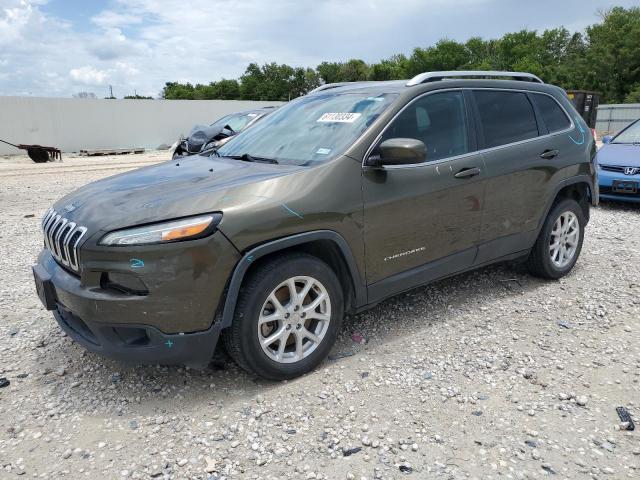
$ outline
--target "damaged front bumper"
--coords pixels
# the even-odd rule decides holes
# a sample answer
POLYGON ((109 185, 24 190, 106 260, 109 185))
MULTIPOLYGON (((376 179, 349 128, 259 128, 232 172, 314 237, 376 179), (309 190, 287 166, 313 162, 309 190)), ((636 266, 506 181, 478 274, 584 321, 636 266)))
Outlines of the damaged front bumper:
POLYGON ((130 363, 141 364, 184 365, 196 368, 205 368, 213 356, 220 332, 220 324, 214 324, 207 330, 201 332, 176 334, 165 334, 158 329, 148 325, 128 325, 91 322, 82 319, 60 304, 57 304, 53 314, 60 327, 75 341, 90 351, 106 357, 130 363))
POLYGON ((134 252, 124 248, 105 248, 83 251, 81 275, 74 274, 60 265, 46 249, 42 251, 33 270, 37 292, 46 308, 52 311, 57 322, 70 337, 88 350, 110 358, 134 363, 170 365, 175 364, 204 368, 211 360, 221 329, 220 324, 214 321, 227 279, 239 256, 224 236, 215 234, 203 239, 160 246, 136 247, 134 252), (131 261, 133 254, 140 263, 131 261))

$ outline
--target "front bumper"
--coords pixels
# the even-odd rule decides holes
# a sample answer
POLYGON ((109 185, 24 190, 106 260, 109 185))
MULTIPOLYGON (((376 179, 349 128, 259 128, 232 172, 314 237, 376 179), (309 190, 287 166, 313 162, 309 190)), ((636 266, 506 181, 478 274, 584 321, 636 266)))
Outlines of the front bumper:
POLYGON ((211 361, 220 333, 220 324, 213 324, 207 331, 185 334, 165 334, 156 328, 148 325, 133 325, 109 324, 86 321, 77 316, 60 304, 57 304, 53 314, 60 327, 75 341, 88 350, 106 357, 129 363, 144 364, 185 365, 196 368, 204 368, 211 361))
POLYGON ((113 254, 87 251, 83 258, 83 269, 80 277, 61 267, 47 250, 42 251, 33 270, 39 295, 63 330, 75 341, 90 351, 112 358, 129 362, 151 364, 177 364, 198 367, 206 366, 211 359, 221 330, 220 324, 214 321, 226 280, 237 260, 238 254, 223 235, 214 236, 181 244, 149 247, 143 252, 138 246, 135 255, 145 259, 144 268, 129 261, 132 254, 124 249, 113 249, 113 254), (104 283, 105 275, 116 273, 121 276, 128 270, 129 275, 140 280, 149 291, 137 294, 119 291, 104 283))
POLYGON ((610 200, 640 203, 640 190, 636 194, 612 192, 613 182, 617 180, 620 181, 636 181, 640 184, 640 174, 629 176, 614 172, 606 171, 599 167, 598 174, 598 178, 600 194, 600 198, 610 200))

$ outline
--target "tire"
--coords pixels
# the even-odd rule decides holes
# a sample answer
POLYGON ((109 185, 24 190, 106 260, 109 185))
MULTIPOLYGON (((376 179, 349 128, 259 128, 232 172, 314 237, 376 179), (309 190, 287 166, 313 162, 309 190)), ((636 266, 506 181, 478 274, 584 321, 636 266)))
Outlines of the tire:
POLYGON ((261 265, 243 282, 232 325, 223 331, 223 341, 228 353, 239 366, 249 372, 270 380, 282 380, 294 378, 313 370, 328 354, 338 335, 344 314, 344 302, 342 289, 339 279, 329 266, 314 256, 296 252, 275 258, 261 265), (298 297, 308 285, 308 293, 298 302, 291 300, 291 279, 298 297))
POLYGON ((531 252, 527 260, 528 269, 535 276, 548 279, 558 279, 566 275, 571 271, 579 257, 583 244, 586 221, 583 211, 579 203, 572 199, 564 199, 554 204, 548 215, 531 252), (566 236, 562 234, 563 227, 567 222, 570 226, 566 236), (566 241, 565 253, 562 252, 563 241, 566 241), (552 249, 552 240, 556 248, 552 249), (574 227, 577 220, 578 226, 574 227), (574 226, 573 231, 570 225, 574 226))

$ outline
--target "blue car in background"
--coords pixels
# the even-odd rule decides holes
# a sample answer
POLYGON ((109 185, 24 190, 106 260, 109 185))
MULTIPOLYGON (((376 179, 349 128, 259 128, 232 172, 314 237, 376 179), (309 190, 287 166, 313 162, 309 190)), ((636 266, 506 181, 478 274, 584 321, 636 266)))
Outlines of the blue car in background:
POLYGON ((614 136, 604 136, 603 141, 604 145, 597 153, 600 198, 605 199, 640 203, 640 118, 614 136))

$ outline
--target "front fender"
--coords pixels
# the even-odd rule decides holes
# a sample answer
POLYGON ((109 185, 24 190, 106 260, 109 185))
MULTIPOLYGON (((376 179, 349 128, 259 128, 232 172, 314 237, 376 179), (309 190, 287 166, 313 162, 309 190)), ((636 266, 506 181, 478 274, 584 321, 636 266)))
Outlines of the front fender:
POLYGON ((358 269, 355 257, 346 240, 336 232, 329 230, 320 230, 293 235, 262 244, 248 250, 237 263, 229 282, 224 307, 222 311, 221 328, 226 328, 232 323, 240 289, 245 276, 252 263, 264 256, 293 247, 319 240, 327 240, 333 242, 343 256, 353 284, 356 307, 364 306, 367 302, 366 286, 364 276, 358 269))

